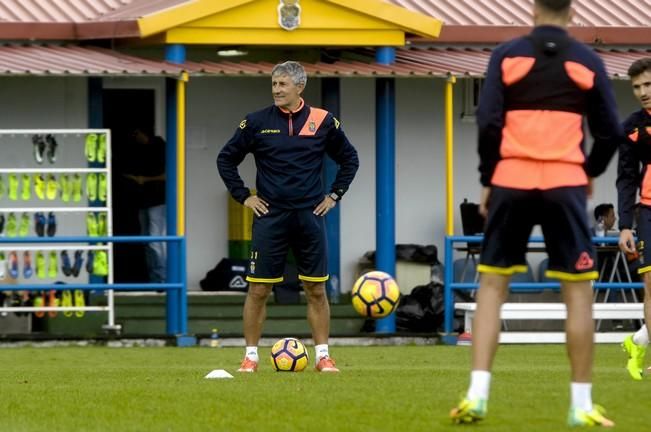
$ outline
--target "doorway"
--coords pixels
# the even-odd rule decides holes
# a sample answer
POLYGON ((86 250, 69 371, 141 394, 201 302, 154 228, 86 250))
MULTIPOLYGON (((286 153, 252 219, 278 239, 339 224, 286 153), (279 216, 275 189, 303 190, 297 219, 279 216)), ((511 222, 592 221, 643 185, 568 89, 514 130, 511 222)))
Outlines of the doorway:
MULTIPOLYGON (((154 89, 142 89, 104 88, 103 93, 103 127, 111 130, 112 142, 112 160, 113 174, 112 178, 113 202, 113 235, 135 236, 140 235, 140 227, 138 217, 138 211, 142 197, 138 195, 138 189, 132 187, 133 183, 123 175, 133 172, 133 141, 131 135, 134 126, 155 132, 156 96, 154 89)), ((144 244, 116 243, 114 247, 114 282, 119 283, 135 283, 148 282, 148 278, 144 244)))

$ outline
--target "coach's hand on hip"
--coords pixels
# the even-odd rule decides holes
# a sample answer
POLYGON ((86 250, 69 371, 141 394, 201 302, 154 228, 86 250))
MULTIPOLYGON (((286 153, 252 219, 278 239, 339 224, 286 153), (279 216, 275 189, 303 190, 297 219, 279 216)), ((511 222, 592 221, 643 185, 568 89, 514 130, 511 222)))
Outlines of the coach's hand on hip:
POLYGON ((255 195, 251 195, 244 201, 243 205, 249 208, 251 208, 258 217, 264 215, 268 213, 268 203, 263 200, 255 195))
POLYGON ((336 205, 336 201, 328 196, 326 196, 321 203, 318 204, 318 205, 313 212, 316 215, 321 216, 325 216, 329 210, 335 207, 336 205))

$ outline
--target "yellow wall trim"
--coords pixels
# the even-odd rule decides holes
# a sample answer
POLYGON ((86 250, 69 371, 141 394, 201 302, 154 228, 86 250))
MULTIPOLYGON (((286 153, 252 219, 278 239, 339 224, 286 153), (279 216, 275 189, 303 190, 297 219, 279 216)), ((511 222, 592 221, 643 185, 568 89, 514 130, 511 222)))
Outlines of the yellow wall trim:
POLYGON ((257 0, 196 0, 163 10, 147 16, 138 19, 138 24, 142 38, 150 36, 191 21, 210 15, 215 14, 256 1, 257 0))
POLYGON ((196 0, 143 17, 138 20, 142 39, 156 34, 167 33, 167 43, 210 44, 298 45, 359 46, 404 46, 406 32, 432 38, 439 37, 442 21, 378 0, 301 0, 301 23, 296 29, 289 31, 281 28, 278 22, 278 12, 279 0, 196 0), (227 37, 215 37, 215 32, 227 32, 227 37), (210 32, 210 37, 204 36, 206 31, 210 32))
POLYGON ((397 25, 407 31, 421 36, 433 38, 438 38, 443 24, 442 21, 387 3, 375 0, 325 0, 325 1, 379 18, 397 25))
POLYGON ((384 30, 350 31, 328 30, 319 30, 300 32, 293 32, 270 30, 245 31, 241 29, 198 29, 177 28, 167 32, 165 40, 166 44, 204 44, 269 45, 316 46, 404 46, 405 42, 404 33, 396 30, 392 31, 384 30))

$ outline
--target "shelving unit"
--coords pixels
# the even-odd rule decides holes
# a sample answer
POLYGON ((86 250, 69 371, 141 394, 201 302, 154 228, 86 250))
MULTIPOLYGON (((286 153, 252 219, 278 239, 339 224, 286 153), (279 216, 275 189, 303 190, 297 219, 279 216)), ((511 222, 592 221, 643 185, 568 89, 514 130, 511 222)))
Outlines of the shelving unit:
MULTIPOLYGON (((110 286, 114 283, 113 258, 113 242, 99 243, 98 238, 87 236, 86 215, 91 212, 106 215, 106 233, 100 233, 100 237, 113 237, 111 146, 111 132, 107 129, 0 129, 0 174, 5 184, 5 192, 0 201, 0 212, 19 215, 25 213, 30 214, 30 231, 32 231, 34 214, 38 212, 48 213, 53 211, 57 220, 57 237, 75 237, 75 242, 59 243, 44 240, 48 237, 15 237, 20 240, 12 245, 12 238, 4 236, 0 244, 0 252, 41 251, 84 251, 88 260, 88 251, 106 251, 108 268, 107 282, 110 286), (51 164, 45 154, 43 163, 39 165, 34 156, 34 145, 31 138, 36 135, 52 135, 57 143, 56 162, 51 164), (82 178, 82 199, 78 202, 61 202, 60 175, 80 174, 82 178), (106 138, 105 162, 99 166, 97 162, 89 163, 85 155, 86 137, 91 134, 96 134, 98 138, 103 134, 106 138), (106 181, 106 201, 96 205, 88 201, 86 182, 89 174, 104 174, 106 181), (46 180, 50 174, 56 175, 57 187, 56 199, 39 199, 36 195, 34 177, 42 174, 46 180), (12 174, 18 175, 19 188, 22 192, 22 175, 30 175, 31 199, 22 201, 20 193, 17 200, 9 200, 8 176, 12 174)), ((115 325, 114 290, 107 289, 107 306, 0 306, 0 312, 64 312, 68 311, 107 312, 108 318, 104 328, 109 331, 119 331, 119 326, 115 325)), ((64 284, 55 284, 51 277, 48 282, 35 284, 19 275, 14 284, 0 285, 1 291, 30 291, 53 290, 62 291, 69 288, 64 284)), ((59 277, 61 270, 60 254, 57 255, 57 280, 79 285, 79 277, 65 276, 59 277)), ((36 273, 35 258, 32 270, 36 273)), ((37 278, 35 273, 31 278, 37 278)))

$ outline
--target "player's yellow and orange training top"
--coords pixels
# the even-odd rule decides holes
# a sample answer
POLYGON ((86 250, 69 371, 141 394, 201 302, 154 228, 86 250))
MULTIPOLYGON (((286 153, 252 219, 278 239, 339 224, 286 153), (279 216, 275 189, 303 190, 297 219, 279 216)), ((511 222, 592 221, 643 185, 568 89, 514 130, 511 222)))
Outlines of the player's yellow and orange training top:
POLYGON ((651 163, 651 113, 644 108, 628 116, 623 125, 625 136, 620 147, 617 184, 618 195, 619 223, 620 229, 629 229, 633 226, 634 214, 634 208, 636 200, 636 191, 640 190, 640 203, 651 208, 651 171, 649 167, 651 163))
POLYGON ((613 91, 601 59, 591 49, 569 37, 563 28, 551 26, 538 26, 528 36, 512 40, 496 48, 490 60, 478 110, 480 168, 481 184, 528 190, 587 185, 587 177, 596 177, 605 170, 623 135, 617 116, 613 91), (592 150, 587 158, 584 149, 585 135, 583 129, 584 114, 594 141, 592 150))

